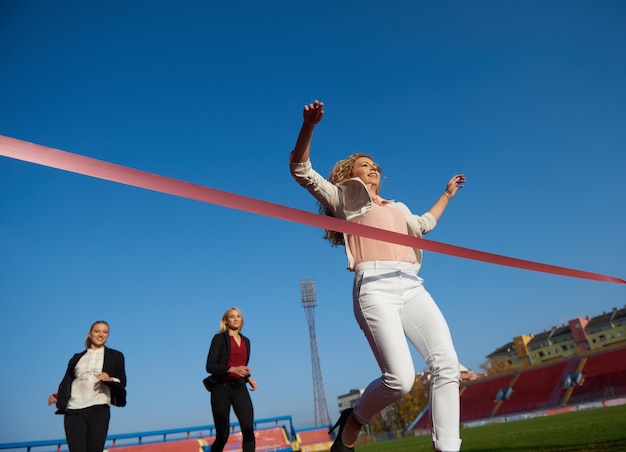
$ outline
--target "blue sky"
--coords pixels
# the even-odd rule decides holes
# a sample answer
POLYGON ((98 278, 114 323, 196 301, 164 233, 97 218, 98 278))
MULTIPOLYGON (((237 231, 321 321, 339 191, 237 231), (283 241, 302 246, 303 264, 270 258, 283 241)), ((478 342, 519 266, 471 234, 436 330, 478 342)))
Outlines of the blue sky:
MULTIPOLYGON (((326 102, 326 114, 313 139, 312 162, 325 175, 336 161, 354 152, 370 152, 385 170, 382 196, 403 201, 417 213, 426 212, 454 173, 463 172, 469 179, 428 239, 515 257, 626 278, 625 253, 626 87, 626 4, 620 1, 470 2, 232 2, 178 1, 51 2, 22 0, 0 2, 0 134, 223 190, 309 211, 317 209, 311 197, 290 178, 287 161, 299 130, 303 105, 317 98, 326 102)), ((338 415, 336 396, 367 385, 379 372, 351 311, 351 280, 342 250, 328 247, 316 228, 178 198, 1 157, 0 164, 0 352, 5 363, 0 376, 0 442, 63 438, 62 420, 46 404, 47 395, 56 389, 71 355, 79 351, 91 322, 104 318, 112 325, 108 345, 126 353, 128 378, 128 407, 113 409, 110 434, 212 424, 208 396, 201 384, 208 345, 223 312, 233 304, 243 311, 252 347, 251 366, 260 389, 252 394, 257 418, 292 415, 297 428, 315 425, 308 329, 299 291, 299 281, 314 278, 317 290, 316 329, 327 401, 333 418, 338 415)), ((487 355, 517 335, 538 332, 579 316, 594 315, 625 305, 625 286, 525 271, 426 252, 421 275, 449 321, 461 363, 477 371, 487 355)), ((416 372, 426 368, 415 353, 416 372)))

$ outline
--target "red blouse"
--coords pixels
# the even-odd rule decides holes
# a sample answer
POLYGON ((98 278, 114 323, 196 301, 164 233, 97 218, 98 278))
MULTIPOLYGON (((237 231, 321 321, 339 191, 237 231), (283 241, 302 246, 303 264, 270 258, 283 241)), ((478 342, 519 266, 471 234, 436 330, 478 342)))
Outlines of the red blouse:
MULTIPOLYGON (((230 336, 230 354, 228 362, 228 367, 246 366, 246 362, 247 352, 245 340, 241 339, 238 345, 233 336, 230 336)), ((232 373, 228 373, 226 380, 231 381, 237 380, 241 377, 232 373)))

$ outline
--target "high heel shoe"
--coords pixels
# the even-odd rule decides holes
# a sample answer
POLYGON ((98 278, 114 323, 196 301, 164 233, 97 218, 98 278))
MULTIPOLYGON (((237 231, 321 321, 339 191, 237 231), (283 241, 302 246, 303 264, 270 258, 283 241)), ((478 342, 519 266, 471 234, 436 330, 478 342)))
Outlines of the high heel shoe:
POLYGON ((331 452, 353 452, 355 447, 349 447, 345 445, 342 441, 342 435, 344 427, 346 423, 352 414, 353 408, 349 408, 344 410, 343 410, 338 420, 333 427, 329 430, 329 434, 333 432, 338 426, 339 428, 334 441, 330 449, 331 452))

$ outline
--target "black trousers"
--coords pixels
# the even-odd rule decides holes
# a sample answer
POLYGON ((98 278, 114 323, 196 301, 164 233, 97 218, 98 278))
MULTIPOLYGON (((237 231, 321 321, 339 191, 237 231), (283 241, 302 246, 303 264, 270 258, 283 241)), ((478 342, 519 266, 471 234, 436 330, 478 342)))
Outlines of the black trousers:
POLYGON ((98 405, 76 410, 67 410, 64 416, 64 425, 67 443, 70 452, 102 452, 106 441, 110 417, 110 409, 109 405, 98 405))
POLYGON ((254 421, 253 405, 246 384, 242 379, 237 381, 219 384, 215 386, 211 393, 211 404, 213 417, 216 429, 216 436, 211 448, 211 452, 222 452, 229 436, 230 426, 230 408, 232 407, 239 422, 242 434, 242 446, 243 452, 255 452, 254 421))

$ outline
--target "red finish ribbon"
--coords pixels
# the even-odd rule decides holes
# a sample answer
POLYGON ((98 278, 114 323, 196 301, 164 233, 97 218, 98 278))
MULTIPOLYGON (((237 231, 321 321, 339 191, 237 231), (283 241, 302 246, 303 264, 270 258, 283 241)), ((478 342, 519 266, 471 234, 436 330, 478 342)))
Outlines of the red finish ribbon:
POLYGON ((626 280, 590 272, 534 262, 442 243, 388 231, 310 212, 296 209, 195 184, 55 149, 0 135, 0 155, 28 162, 154 191, 239 210, 344 233, 356 235, 444 254, 500 265, 540 272, 585 279, 622 284, 626 284, 626 280))

